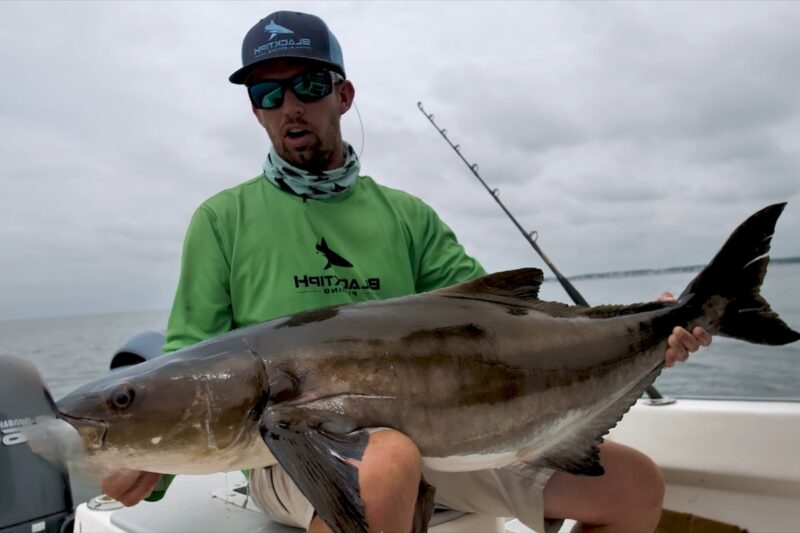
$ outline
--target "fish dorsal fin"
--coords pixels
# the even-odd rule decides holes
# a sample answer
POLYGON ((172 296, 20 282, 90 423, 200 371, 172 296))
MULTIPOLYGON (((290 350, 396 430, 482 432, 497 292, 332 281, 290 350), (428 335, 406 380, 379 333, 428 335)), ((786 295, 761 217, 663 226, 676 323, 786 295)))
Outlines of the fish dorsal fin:
POLYGON ((440 291, 447 294, 456 294, 468 296, 485 295, 486 294, 532 301, 538 300, 538 294, 543 278, 543 272, 537 268, 524 268, 490 274, 440 291))

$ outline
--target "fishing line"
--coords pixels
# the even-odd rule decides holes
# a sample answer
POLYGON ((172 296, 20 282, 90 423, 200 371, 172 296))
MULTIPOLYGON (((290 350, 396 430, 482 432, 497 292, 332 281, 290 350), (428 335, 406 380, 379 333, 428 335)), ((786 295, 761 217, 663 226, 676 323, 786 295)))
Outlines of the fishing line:
MULTIPOLYGON (((505 213, 554 274, 564 289, 576 305, 589 307, 588 303, 567 278, 562 275, 537 244, 538 232, 534 230, 530 232, 526 231, 501 201, 499 197, 499 188, 491 189, 478 172, 478 165, 467 160, 461 152, 460 145, 453 144, 447 135, 447 130, 439 127, 434 120, 434 115, 426 112, 421 101, 416 104, 420 111, 429 121, 461 159, 505 213)), ((671 404, 672 400, 664 398, 652 384, 646 390, 651 402, 663 401, 671 404)))
POLYGON ((359 122, 361 133, 361 145, 360 149, 358 153, 358 158, 361 159, 364 150, 365 142, 365 132, 363 123, 361 115, 357 104, 353 100, 353 106, 355 109, 359 122))

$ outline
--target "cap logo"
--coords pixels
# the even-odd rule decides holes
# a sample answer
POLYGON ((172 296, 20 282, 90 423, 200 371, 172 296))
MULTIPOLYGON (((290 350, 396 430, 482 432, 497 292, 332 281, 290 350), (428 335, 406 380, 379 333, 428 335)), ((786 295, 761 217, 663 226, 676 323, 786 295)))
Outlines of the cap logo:
POLYGON ((281 26, 277 24, 271 19, 268 24, 265 26, 264 31, 270 33, 270 42, 276 35, 285 34, 293 34, 294 32, 287 28, 281 26))

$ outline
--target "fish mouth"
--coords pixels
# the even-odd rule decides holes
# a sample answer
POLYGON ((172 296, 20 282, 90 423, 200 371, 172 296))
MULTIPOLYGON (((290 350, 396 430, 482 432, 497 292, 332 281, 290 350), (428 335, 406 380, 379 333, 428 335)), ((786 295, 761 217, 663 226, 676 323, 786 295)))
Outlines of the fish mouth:
POLYGON ((107 423, 101 420, 87 417, 82 417, 71 415, 59 410, 57 417, 65 421, 75 428, 83 438, 89 448, 94 449, 101 449, 105 443, 106 434, 108 429, 107 423))

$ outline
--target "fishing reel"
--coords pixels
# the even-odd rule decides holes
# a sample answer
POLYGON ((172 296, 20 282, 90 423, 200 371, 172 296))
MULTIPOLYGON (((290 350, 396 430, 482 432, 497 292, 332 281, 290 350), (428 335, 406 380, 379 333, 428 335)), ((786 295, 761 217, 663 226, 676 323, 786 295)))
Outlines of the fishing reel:
POLYGON ((66 468, 58 465, 33 452, 27 444, 28 438, 21 428, 37 423, 37 419, 54 419, 56 415, 55 404, 40 375, 33 364, 25 360, 9 356, 0 356, 0 533, 63 533, 72 531, 73 505, 68 472, 66 468))

